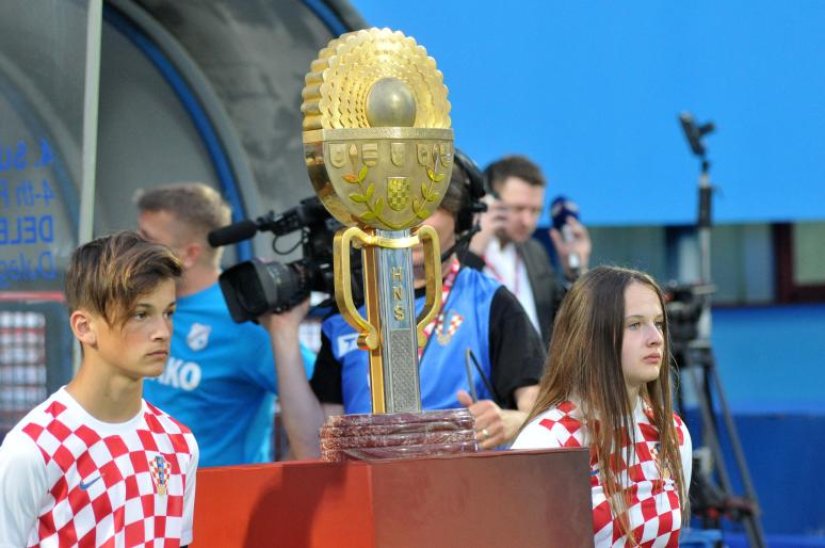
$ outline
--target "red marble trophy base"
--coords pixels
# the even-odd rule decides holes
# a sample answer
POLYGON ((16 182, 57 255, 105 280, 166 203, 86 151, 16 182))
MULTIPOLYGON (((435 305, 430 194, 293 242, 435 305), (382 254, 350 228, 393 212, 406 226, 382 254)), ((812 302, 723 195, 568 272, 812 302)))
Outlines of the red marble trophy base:
POLYGON ((450 548, 458 546, 486 546, 564 548, 593 546, 589 452, 579 448, 529 452, 513 451, 482 451, 470 454, 332 463, 308 461, 198 469, 193 547, 241 548, 274 546, 290 548, 321 548, 344 546, 371 548, 450 548))
POLYGON ((477 452, 478 448, 474 433, 474 419, 466 408, 418 413, 370 414, 331 416, 321 430, 321 459, 328 462, 341 462, 351 460, 362 460, 423 457, 477 452))

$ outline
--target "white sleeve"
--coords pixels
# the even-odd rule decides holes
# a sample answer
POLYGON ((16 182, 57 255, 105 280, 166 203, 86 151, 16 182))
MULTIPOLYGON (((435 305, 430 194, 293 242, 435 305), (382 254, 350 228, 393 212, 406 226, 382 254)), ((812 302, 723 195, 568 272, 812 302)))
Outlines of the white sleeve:
POLYGON ((31 438, 20 432, 12 430, 5 438, 0 450, 0 548, 17 548, 28 545, 29 536, 36 525, 39 510, 47 493, 47 478, 45 462, 39 450, 31 438))
POLYGON ((543 414, 532 421, 520 432, 510 448, 516 450, 545 449, 562 447, 559 440, 549 429, 538 424, 543 417, 543 414))
POLYGON ((194 436, 190 434, 190 445, 192 448, 192 455, 186 472, 187 478, 184 495, 183 524, 181 534, 181 545, 183 546, 191 544, 193 540, 193 530, 196 484, 196 476, 199 458, 199 449, 194 436))

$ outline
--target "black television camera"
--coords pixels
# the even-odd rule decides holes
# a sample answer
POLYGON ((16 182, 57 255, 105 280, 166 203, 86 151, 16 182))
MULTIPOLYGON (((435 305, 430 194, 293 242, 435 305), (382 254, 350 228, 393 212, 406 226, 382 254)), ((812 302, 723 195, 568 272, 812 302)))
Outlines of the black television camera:
MULTIPOLYGON (((298 205, 277 216, 273 211, 255 220, 246 220, 211 231, 208 237, 210 245, 217 247, 234 243, 250 238, 260 231, 268 231, 275 235, 271 246, 276 254, 284 255, 293 251, 298 245, 302 246, 303 257, 290 263, 274 261, 267 262, 257 258, 234 265, 219 276, 219 283, 232 318, 237 322, 252 321, 265 312, 281 312, 286 311, 306 299, 312 290, 334 295, 333 250, 333 239, 336 232, 343 225, 331 216, 316 196, 301 201, 298 205), (277 246, 278 237, 301 230, 299 243, 287 250, 279 250, 277 246)), ((360 280, 360 258, 354 258, 352 262, 354 269, 353 280, 360 280)), ((354 287, 354 296, 357 300, 361 292, 354 287)))
POLYGON ((699 322, 705 303, 705 297, 715 291, 715 286, 708 284, 679 284, 675 282, 671 282, 664 287, 666 312, 668 317, 671 342, 671 352, 677 360, 678 365, 682 363, 688 345, 699 338, 699 322))

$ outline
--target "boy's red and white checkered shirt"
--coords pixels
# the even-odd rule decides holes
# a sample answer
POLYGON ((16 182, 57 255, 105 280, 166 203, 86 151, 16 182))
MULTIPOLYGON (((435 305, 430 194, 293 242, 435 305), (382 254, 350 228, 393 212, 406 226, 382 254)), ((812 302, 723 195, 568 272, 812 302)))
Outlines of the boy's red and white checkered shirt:
MULTIPOLYGON (((64 389, 60 389, 26 416, 7 437, 3 445, 15 443, 14 458, 0 458, 0 480, 11 485, 14 470, 2 468, 17 466, 33 475, 25 486, 44 486, 26 541, 28 546, 104 546, 108 547, 135 546, 172 547, 189 544, 192 540, 192 526, 198 447, 189 429, 158 409, 143 401, 141 413, 126 423, 110 424, 93 419, 64 389), (22 461, 26 458, 39 460, 36 466, 22 461)), ((25 522, 13 515, 1 518, 9 528, 25 522)))
MULTIPOLYGON (((635 446, 630 464, 623 462, 626 448, 622 449, 617 477, 620 483, 631 495, 628 515, 633 536, 641 547, 677 547, 682 520, 679 495, 674 476, 668 471, 661 473, 656 457, 659 450, 659 433, 651 422, 652 409, 640 399, 634 411, 635 446)), ((535 449, 565 447, 587 447, 590 441, 587 429, 581 420, 581 411, 573 402, 567 401, 551 408, 540 415, 524 428, 513 445, 512 449, 535 449)), ((622 547, 626 545, 618 520, 612 514, 599 474, 598 462, 591 453, 591 483, 595 547, 622 547)), ((685 483, 689 486, 692 467, 692 446, 689 432, 679 417, 674 414, 685 483)))

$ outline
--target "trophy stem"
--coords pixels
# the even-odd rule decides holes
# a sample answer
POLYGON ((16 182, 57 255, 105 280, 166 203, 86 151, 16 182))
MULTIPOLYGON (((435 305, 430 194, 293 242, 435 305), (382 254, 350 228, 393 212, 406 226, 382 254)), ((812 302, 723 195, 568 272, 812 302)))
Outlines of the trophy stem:
MULTIPOLYGON (((407 247, 401 248, 387 248, 378 246, 364 255, 367 262, 373 262, 374 266, 365 268, 365 272, 374 269, 375 286, 372 290, 376 299, 368 293, 368 320, 379 328, 381 343, 379 350, 370 352, 371 381, 381 377, 383 387, 372 386, 373 413, 421 412, 421 402, 418 369, 418 346, 416 325, 414 283, 411 249, 407 247), (384 394, 377 394, 380 387, 384 394), (379 405, 382 398, 384 405, 379 405)), ((381 239, 394 240, 409 239, 411 230, 391 231, 376 229, 375 234, 381 239)))
POLYGON ((440 275, 439 248, 436 231, 426 225, 416 229, 413 236, 410 229, 395 231, 369 228, 365 231, 355 227, 340 230, 333 241, 336 298, 341 314, 359 332, 358 345, 369 352, 369 368, 372 412, 376 414, 421 412, 421 402, 418 363, 418 350, 425 325, 434 318, 440 303, 440 275), (366 318, 361 316, 355 306, 351 290, 351 269, 349 255, 354 239, 361 243, 366 318), (424 308, 416 317, 414 280, 411 245, 423 244, 426 281, 426 298, 424 308))
MULTIPOLYGON (((367 322, 375 328, 376 332, 380 334, 380 292, 378 286, 378 270, 377 249, 373 246, 363 246, 362 252, 364 293, 367 322)), ((383 345, 379 344, 373 348, 366 348, 369 352, 369 373, 372 407, 373 414, 383 414, 387 412, 385 392, 384 364, 383 355, 383 345)))

